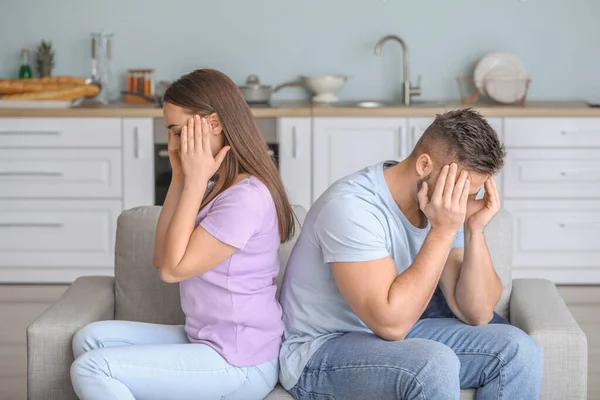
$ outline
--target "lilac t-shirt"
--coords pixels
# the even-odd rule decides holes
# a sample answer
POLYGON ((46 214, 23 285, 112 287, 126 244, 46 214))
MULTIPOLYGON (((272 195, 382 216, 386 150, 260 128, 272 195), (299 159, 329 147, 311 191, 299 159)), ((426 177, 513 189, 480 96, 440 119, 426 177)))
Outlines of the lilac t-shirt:
POLYGON ((231 257, 204 274, 180 282, 181 304, 186 317, 185 330, 191 342, 209 345, 222 355, 229 364, 240 367, 254 366, 277 358, 282 340, 283 326, 281 308, 275 297, 276 293, 275 280, 279 271, 278 251, 280 240, 276 210, 271 194, 265 185, 255 177, 249 177, 225 190, 202 209, 196 219, 196 226, 200 225, 210 234, 221 241, 239 249, 231 257))

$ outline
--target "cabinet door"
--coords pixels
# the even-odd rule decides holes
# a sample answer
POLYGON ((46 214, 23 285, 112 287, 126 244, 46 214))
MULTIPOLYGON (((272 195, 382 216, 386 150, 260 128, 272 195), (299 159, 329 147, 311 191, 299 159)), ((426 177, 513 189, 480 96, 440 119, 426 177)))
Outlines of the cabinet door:
POLYGON ((280 173, 291 203, 295 205, 299 205, 308 210, 311 204, 311 170, 312 162, 311 158, 312 143, 311 118, 282 118, 278 120, 279 164, 280 173))
POLYGON ((122 209, 121 200, 20 200, 0 200, 0 278, 0 282, 70 282, 79 276, 90 275, 113 275, 114 257, 114 247, 117 219, 122 209))
POLYGON ((313 155, 313 201, 317 199, 329 186, 339 179, 371 165, 387 160, 395 160, 400 161, 407 156, 407 142, 405 133, 408 120, 404 118, 322 118, 316 117, 313 123, 314 150, 313 155))
POLYGON ((122 150, 123 164, 122 174, 123 178, 123 208, 127 209, 143 205, 154 205, 154 159, 153 120, 150 118, 124 118, 123 123, 122 133, 123 143, 122 150))

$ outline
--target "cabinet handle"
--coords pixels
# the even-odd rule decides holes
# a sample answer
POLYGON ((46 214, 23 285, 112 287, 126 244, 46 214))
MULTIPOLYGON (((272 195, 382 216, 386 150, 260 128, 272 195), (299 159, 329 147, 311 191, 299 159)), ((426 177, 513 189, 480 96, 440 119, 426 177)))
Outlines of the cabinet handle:
POLYGON ((589 229, 600 228, 600 222, 562 222, 564 223, 559 223, 559 227, 564 229, 569 228, 589 229))
POLYGON ((165 150, 163 149, 158 151, 158 156, 162 158, 167 158, 169 157, 168 150, 165 150))
POLYGON ((13 223, 7 222, 9 223, 0 223, 0 227, 3 228, 60 228, 64 226, 64 224, 60 223, 26 223, 28 222, 21 223, 17 222, 13 223))
POLYGON ((0 176, 8 176, 31 177, 51 177, 49 176, 59 177, 63 176, 63 172, 40 171, 0 171, 0 176))
POLYGON ((403 128, 400 126, 398 129, 399 132, 398 137, 398 156, 399 160, 402 160, 403 156, 403 146, 402 142, 403 136, 403 128))
POLYGON ((17 135, 22 136, 27 135, 31 136, 32 135, 58 135, 61 133, 58 131, 0 131, 0 135, 7 135, 5 136, 13 135, 17 135))
POLYGON ((139 158, 139 130, 137 126, 134 129, 134 133, 133 131, 134 136, 133 141, 134 139, 134 158, 137 159, 139 158))
POLYGON ((411 147, 414 148, 416 144, 416 126, 412 126, 411 129, 411 147))
POLYGON ((297 158, 297 141, 296 128, 294 125, 292 128, 292 156, 294 159, 297 158))

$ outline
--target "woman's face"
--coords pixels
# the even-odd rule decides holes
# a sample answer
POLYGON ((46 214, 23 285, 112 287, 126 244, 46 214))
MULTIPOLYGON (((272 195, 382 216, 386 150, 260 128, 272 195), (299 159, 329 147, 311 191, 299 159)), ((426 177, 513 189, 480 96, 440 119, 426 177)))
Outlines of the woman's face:
MULTIPOLYGON (((185 109, 168 102, 165 102, 163 106, 163 114, 166 125, 172 135, 174 149, 180 149, 180 136, 183 126, 187 125, 189 119, 195 115, 185 109)), ((208 116, 211 129, 210 136, 211 150, 214 157, 223 147, 223 142, 222 127, 217 115, 214 113, 208 116)))

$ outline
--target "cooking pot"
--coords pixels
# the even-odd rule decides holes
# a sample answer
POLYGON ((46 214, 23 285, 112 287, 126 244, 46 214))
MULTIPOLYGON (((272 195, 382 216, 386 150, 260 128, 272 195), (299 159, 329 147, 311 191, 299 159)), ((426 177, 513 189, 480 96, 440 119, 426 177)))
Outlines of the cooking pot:
POLYGON ((295 86, 302 86, 302 83, 298 81, 292 81, 283 83, 273 88, 269 85, 262 85, 258 76, 256 75, 251 75, 247 77, 245 85, 239 87, 246 102, 250 104, 266 104, 270 103, 271 94, 276 92, 284 87, 295 86))

